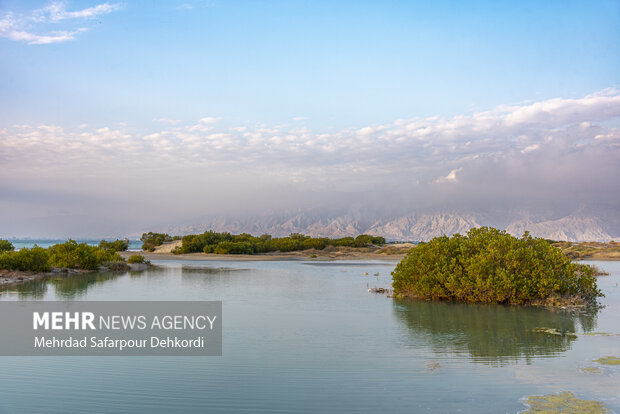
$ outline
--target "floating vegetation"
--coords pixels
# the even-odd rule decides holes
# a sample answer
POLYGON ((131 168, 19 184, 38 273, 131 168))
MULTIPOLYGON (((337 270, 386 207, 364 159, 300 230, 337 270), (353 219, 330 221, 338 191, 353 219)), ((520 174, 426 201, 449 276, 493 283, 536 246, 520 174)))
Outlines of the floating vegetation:
POLYGON ((432 361, 427 361, 426 364, 426 369, 431 372, 436 370, 442 367, 440 363, 432 361))
POLYGON ((387 294, 391 294, 392 292, 392 290, 387 288, 377 287, 372 287, 374 288, 369 288, 368 291, 372 293, 387 294))
POLYGON ((595 276, 609 276, 610 274, 610 273, 604 270, 599 268, 598 266, 592 264, 588 265, 593 269, 595 276))
POLYGON ((585 368, 581 368, 581 372, 591 374, 601 374, 601 370, 599 368, 595 367, 583 367, 585 368))
POLYGON ((544 333, 552 335, 565 336, 573 338, 577 338, 576 334, 572 332, 560 331, 554 328, 535 328, 531 331, 535 332, 544 333))
POLYGON ((558 394, 551 394, 540 396, 528 396, 525 404, 530 408, 523 413, 543 413, 550 414, 561 413, 574 414, 589 413, 594 414, 611 412, 601 402, 590 400, 582 400, 577 398, 570 392, 562 392, 558 394))
POLYGON ((581 335, 588 336, 612 336, 613 334, 605 332, 590 332, 588 333, 584 333, 581 335))
POLYGON ((606 356, 592 361, 596 362, 602 365, 620 365, 620 358, 613 356, 606 356))

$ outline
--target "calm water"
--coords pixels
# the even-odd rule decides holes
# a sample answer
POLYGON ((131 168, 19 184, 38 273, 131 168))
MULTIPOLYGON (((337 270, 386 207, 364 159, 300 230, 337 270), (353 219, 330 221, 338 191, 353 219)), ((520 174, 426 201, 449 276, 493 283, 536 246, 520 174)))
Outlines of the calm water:
MULTIPOLYGON (((67 239, 8 239, 12 243, 16 250, 26 247, 27 248, 31 248, 35 245, 40 247, 47 248, 57 244, 63 243, 67 241, 67 239)), ((138 240, 130 240, 128 250, 131 251, 141 251, 142 242, 138 240)), ((102 239, 93 240, 95 239, 77 239, 76 242, 81 243, 85 243, 93 246, 97 246, 102 239)), ((112 241, 112 239, 107 239, 108 241, 112 241)))
POLYGON ((179 412, 345 412, 516 413, 524 408, 522 397, 568 390, 581 398, 599 400, 620 413, 620 368, 600 366, 590 360, 609 355, 620 356, 620 262, 601 262, 596 264, 613 274, 598 281, 605 294, 603 310, 588 314, 513 307, 398 301, 367 292, 367 286, 388 286, 395 263, 375 262, 321 264, 298 262, 203 262, 161 261, 162 269, 133 274, 96 274, 30 284, 0 294, 0 300, 222 300, 224 332, 223 357, 0 357, 0 413, 73 412, 107 413, 112 412, 162 413, 179 412), (579 333, 576 338, 530 332, 538 326, 579 333), (583 373, 580 368, 599 366, 601 374, 583 373), (582 333, 607 333, 612 335, 586 335, 582 333))

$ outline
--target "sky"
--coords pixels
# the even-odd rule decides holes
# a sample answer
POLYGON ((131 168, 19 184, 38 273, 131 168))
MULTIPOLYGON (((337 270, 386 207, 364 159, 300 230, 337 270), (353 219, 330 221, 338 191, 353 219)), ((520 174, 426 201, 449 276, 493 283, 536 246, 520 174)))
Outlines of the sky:
POLYGON ((0 1, 0 237, 41 236, 119 235, 166 223, 184 223, 206 214, 242 214, 273 209, 343 207, 361 203, 389 211, 448 206, 518 206, 571 211, 594 199, 620 213, 620 1, 435 1, 246 1, 0 1))

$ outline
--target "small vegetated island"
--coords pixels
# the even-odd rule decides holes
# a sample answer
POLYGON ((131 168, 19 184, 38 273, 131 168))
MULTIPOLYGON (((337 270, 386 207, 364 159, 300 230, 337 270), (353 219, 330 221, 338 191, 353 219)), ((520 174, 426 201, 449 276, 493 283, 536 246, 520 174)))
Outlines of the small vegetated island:
POLYGON ((219 233, 212 231, 207 231, 201 234, 187 235, 181 238, 177 236, 173 237, 167 234, 149 232, 142 234, 143 250, 152 251, 163 243, 181 239, 181 245, 172 250, 172 254, 201 253, 226 254, 245 254, 249 255, 274 252, 287 252, 308 250, 312 249, 321 250, 331 247, 340 247, 363 248, 371 246, 382 246, 386 244, 386 238, 362 234, 356 237, 346 237, 334 239, 312 237, 297 233, 293 233, 286 237, 279 238, 266 234, 257 237, 246 233, 236 235, 226 232, 219 233))
POLYGON ((558 248, 541 238, 533 238, 526 232, 521 239, 494 228, 482 227, 469 230, 466 236, 458 235, 437 237, 426 243, 421 243, 409 252, 392 273, 394 296, 441 300, 486 303, 564 305, 584 305, 595 302, 602 293, 597 288, 595 270, 587 265, 574 263, 558 248))
POLYGON ((125 271, 131 268, 130 264, 145 263, 142 257, 136 257, 127 261, 117 252, 127 250, 129 243, 128 239, 123 240, 109 241, 102 240, 98 246, 92 246, 85 243, 78 243, 72 240, 45 248, 37 246, 15 250, 13 245, 9 241, 0 239, 0 284, 10 284, 32 280, 50 273, 59 273, 72 271, 79 272, 85 272, 101 270, 112 271, 125 271))

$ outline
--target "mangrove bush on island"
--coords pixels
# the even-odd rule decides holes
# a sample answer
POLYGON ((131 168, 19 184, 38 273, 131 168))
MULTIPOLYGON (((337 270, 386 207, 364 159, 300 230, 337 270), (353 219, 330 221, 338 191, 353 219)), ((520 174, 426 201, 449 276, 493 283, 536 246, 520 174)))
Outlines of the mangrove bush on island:
POLYGON ((122 251, 127 251, 129 246, 129 240, 127 239, 122 239, 124 240, 119 240, 111 241, 101 240, 98 246, 99 248, 107 250, 111 250, 115 252, 122 251))
POLYGON ((35 245, 33 248, 23 248, 18 251, 8 250, 0 252, 0 269, 16 270, 25 271, 45 272, 50 270, 52 265, 50 264, 49 257, 50 257, 48 249, 42 248, 35 245))
POLYGON ((603 294, 597 289, 595 274, 590 266, 574 263, 557 248, 540 238, 533 238, 526 232, 520 239, 494 228, 482 227, 469 230, 466 236, 458 235, 437 237, 412 249, 392 273, 394 293, 396 297, 412 297, 470 302, 524 304, 556 298, 572 299, 590 303, 603 294))
POLYGON ((121 262, 125 260, 114 251, 88 245, 85 243, 78 243, 73 240, 70 240, 64 243, 54 245, 49 248, 50 254, 50 262, 53 267, 72 268, 87 270, 95 270, 101 265, 111 262, 121 262))
POLYGON ((142 246, 142 250, 149 251, 154 251, 156 247, 161 245, 165 242, 170 242, 176 239, 169 235, 164 233, 159 233, 149 232, 147 233, 143 233, 140 239, 143 243, 142 246))
POLYGON ((0 251, 0 269, 41 272, 50 271, 52 267, 91 270, 95 270, 102 266, 121 270, 118 264, 124 264, 124 259, 112 249, 105 249, 95 246, 90 246, 85 243, 78 243, 72 239, 64 243, 57 244, 46 249, 35 245, 33 248, 23 248, 18 251, 11 249, 7 249, 0 251))
POLYGON ((322 238, 316 238, 297 233, 291 233, 288 237, 278 238, 265 234, 258 237, 245 233, 234 235, 225 232, 219 233, 212 231, 207 231, 201 234, 183 236, 181 246, 175 248, 172 252, 176 254, 199 252, 221 254, 252 254, 281 251, 286 252, 313 249, 322 250, 329 246, 366 247, 373 245, 383 245, 387 241, 382 237, 363 235, 336 239, 322 238))
POLYGON ((132 255, 127 259, 127 263, 130 264, 150 264, 150 261, 146 260, 142 255, 132 255))
POLYGON ((14 247, 12 243, 7 240, 1 239, 0 240, 0 252, 9 251, 13 251, 14 249, 14 247))

